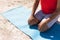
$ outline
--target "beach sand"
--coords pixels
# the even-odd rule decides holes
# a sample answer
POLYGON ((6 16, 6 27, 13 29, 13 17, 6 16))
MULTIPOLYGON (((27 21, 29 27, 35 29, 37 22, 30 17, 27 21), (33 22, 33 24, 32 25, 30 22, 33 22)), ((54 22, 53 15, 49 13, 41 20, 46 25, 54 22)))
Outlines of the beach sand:
POLYGON ((1 15, 3 13, 9 10, 20 6, 24 6, 28 8, 31 8, 34 0, 0 0, 0 36, 0 40, 31 40, 30 37, 25 34, 21 31, 15 27, 16 26, 10 23, 12 22, 10 22, 5 18, 2 16, 1 15), (30 5, 29 6, 29 4, 30 4, 30 5))
MULTIPOLYGON (((21 31, 14 26, 16 25, 14 25, 5 18, 2 16, 1 15, 3 13, 9 10, 20 6, 24 6, 31 9, 33 5, 34 1, 35 0, 0 0, 0 36, 0 40, 31 40, 30 37, 25 34, 21 31)), ((60 19, 59 20, 60 22, 60 19)))

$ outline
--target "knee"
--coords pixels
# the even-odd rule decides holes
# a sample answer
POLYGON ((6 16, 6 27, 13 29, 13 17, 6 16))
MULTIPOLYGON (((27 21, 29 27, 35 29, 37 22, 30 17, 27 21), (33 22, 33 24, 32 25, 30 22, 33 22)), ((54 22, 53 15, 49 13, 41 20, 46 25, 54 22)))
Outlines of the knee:
POLYGON ((28 19, 28 24, 30 25, 34 25, 38 23, 39 21, 36 19, 28 19))
POLYGON ((32 20, 28 19, 28 24, 31 25, 31 21, 32 20))
POLYGON ((32 19, 28 19, 28 23, 29 25, 33 25, 32 21, 34 21, 32 19))
POLYGON ((48 29, 47 25, 43 24, 38 24, 38 28, 40 32, 44 32, 48 30, 48 29))
POLYGON ((38 25, 38 29, 40 32, 44 32, 46 30, 43 30, 43 26, 39 24, 38 25))

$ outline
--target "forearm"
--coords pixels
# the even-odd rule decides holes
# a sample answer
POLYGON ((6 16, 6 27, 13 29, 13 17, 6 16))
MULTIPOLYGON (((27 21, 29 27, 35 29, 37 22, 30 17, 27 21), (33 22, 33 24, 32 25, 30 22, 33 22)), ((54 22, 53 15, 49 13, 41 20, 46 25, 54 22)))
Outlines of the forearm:
POLYGON ((52 13, 50 17, 46 19, 45 24, 49 23, 50 22, 54 19, 59 15, 60 15, 60 0, 58 0, 57 7, 55 12, 53 12, 53 15, 52 13))
POLYGON ((57 0, 57 6, 56 10, 51 16, 49 19, 49 21, 53 20, 54 18, 60 14, 60 0, 57 0))
POLYGON ((33 16, 38 6, 39 2, 39 0, 35 0, 32 10, 32 14, 33 16))
POLYGON ((48 23, 58 16, 60 13, 59 11, 55 11, 47 20, 46 23, 48 23))
POLYGON ((59 13, 57 12, 55 12, 51 15, 50 19, 54 19, 59 13))

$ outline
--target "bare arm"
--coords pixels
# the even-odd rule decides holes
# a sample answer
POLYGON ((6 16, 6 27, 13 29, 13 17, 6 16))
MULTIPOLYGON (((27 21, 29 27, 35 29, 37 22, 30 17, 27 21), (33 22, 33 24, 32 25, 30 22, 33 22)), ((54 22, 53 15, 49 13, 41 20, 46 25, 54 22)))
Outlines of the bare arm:
POLYGON ((57 5, 57 10, 60 11, 60 0, 56 1, 58 2, 57 5))
POLYGON ((57 16, 60 14, 60 0, 58 0, 57 7, 56 11, 51 15, 51 17, 46 20, 46 23, 50 22, 52 20, 57 16))
POLYGON ((60 14, 60 0, 58 0, 57 3, 57 7, 56 11, 52 14, 51 19, 53 19, 58 15, 60 14))
POLYGON ((34 16, 34 14, 38 6, 39 2, 39 0, 35 0, 32 11, 32 15, 34 16))

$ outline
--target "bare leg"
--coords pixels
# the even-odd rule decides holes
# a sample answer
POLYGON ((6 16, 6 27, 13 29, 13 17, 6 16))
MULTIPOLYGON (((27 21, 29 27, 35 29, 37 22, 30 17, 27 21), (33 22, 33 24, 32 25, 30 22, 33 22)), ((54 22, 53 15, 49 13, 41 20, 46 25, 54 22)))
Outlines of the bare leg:
POLYGON ((42 32, 46 31, 50 28, 47 26, 47 24, 57 17, 59 14, 59 12, 56 13, 55 11, 55 13, 51 15, 51 17, 41 21, 38 25, 38 29, 42 32))
POLYGON ((31 25, 37 24, 39 21, 38 19, 32 16, 30 16, 30 18, 28 20, 28 24, 31 25))

